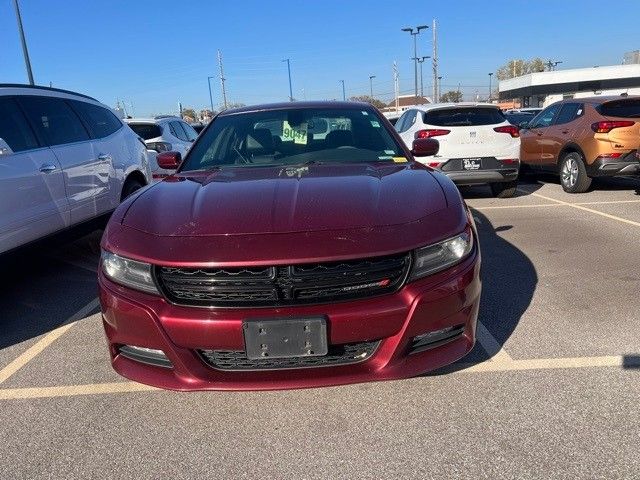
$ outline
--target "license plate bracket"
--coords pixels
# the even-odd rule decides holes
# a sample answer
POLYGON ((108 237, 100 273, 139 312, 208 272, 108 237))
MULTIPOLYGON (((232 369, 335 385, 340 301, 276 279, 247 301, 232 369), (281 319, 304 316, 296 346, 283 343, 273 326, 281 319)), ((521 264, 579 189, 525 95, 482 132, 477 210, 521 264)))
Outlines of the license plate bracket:
POLYGON ((291 318, 248 320, 243 321, 243 333, 247 358, 253 360, 272 358, 288 358, 326 355, 328 351, 327 326, 325 317, 304 317, 302 318, 291 318))

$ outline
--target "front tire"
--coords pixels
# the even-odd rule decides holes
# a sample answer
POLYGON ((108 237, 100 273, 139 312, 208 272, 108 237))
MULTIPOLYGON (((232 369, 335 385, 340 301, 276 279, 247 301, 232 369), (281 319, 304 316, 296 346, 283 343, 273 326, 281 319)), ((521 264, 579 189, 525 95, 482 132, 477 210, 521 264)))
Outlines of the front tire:
POLYGON ((568 193, 584 193, 591 187, 592 180, 587 174, 585 165, 582 156, 576 152, 572 152, 565 155, 560 162, 560 180, 563 190, 568 193))
POLYGON ((516 191, 517 185, 517 180, 507 182, 491 183, 490 186, 493 196, 497 198, 509 198, 514 196, 516 191))

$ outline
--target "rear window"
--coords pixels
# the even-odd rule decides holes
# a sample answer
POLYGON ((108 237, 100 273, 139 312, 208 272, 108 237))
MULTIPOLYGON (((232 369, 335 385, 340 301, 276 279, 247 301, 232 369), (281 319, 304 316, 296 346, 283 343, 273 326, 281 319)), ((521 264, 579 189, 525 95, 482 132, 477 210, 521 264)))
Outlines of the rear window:
POLYGON ((158 125, 149 123, 129 123, 129 125, 134 132, 139 136, 145 140, 149 140, 158 137, 162 136, 162 130, 158 125))
POLYGON ((612 117, 635 118, 640 117, 640 99, 623 99, 605 103, 595 108, 602 115, 612 117))
POLYGON ((459 108, 445 109, 428 111, 423 113, 423 122, 429 125, 446 127, 459 126, 474 126, 489 125, 502 123, 506 120, 503 114, 499 109, 488 107, 484 108, 480 107, 469 107, 467 108, 461 107, 459 108))

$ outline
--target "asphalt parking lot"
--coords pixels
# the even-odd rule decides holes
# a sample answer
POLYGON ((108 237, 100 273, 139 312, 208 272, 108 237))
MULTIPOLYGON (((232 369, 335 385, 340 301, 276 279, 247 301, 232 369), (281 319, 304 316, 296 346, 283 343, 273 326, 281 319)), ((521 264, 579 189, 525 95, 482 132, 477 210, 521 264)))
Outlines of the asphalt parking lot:
POLYGON ((178 393, 161 391, 125 380, 111 371, 97 307, 95 274, 100 231, 72 242, 52 241, 2 259, 0 306, 0 479, 48 478, 640 478, 640 406, 640 180, 615 179, 597 182, 589 194, 567 195, 553 177, 522 183, 515 199, 492 199, 487 188, 470 188, 463 191, 478 223, 483 251, 483 292, 477 348, 467 357, 447 370, 408 380, 296 391, 178 393))

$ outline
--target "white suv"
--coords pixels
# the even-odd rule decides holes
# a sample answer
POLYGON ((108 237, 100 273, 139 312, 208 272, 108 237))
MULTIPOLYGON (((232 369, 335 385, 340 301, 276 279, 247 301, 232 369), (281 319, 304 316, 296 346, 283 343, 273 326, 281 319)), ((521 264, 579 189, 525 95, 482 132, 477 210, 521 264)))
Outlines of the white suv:
POLYGON ((109 213, 126 197, 150 182, 151 178, 146 149, 143 143, 110 109, 93 98, 76 93, 53 88, 0 84, 0 254, 53 233, 109 213))
POLYGON ((199 134, 195 130, 195 129, 178 117, 172 116, 158 116, 150 119, 146 118, 133 118, 124 120, 134 132, 142 138, 146 144, 149 151, 149 157, 154 178, 159 179, 173 172, 159 168, 157 164, 156 157, 157 153, 168 151, 175 151, 180 153, 183 158, 199 134))
POLYGON ((449 104, 434 104, 417 106, 404 112, 395 125, 396 130, 410 149, 414 138, 435 138, 441 143, 437 156, 419 160, 431 167, 439 169, 459 185, 489 184, 494 196, 502 198, 510 197, 515 193, 520 163, 520 137, 518 127, 509 123, 496 105, 477 103, 453 103, 449 104))

